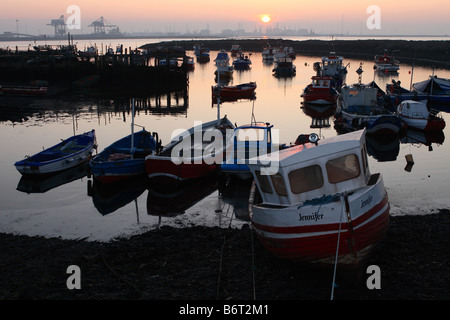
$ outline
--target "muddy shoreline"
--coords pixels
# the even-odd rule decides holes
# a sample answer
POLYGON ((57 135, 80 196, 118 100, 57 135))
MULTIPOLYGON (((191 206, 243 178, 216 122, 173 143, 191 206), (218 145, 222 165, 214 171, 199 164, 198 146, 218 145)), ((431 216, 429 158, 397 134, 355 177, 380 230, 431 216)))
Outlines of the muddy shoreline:
MULTIPOLYGON (((262 247, 249 226, 245 225, 240 229, 224 229, 216 227, 194 227, 183 229, 165 227, 126 239, 117 239, 109 243, 91 242, 81 239, 73 240, 0 234, 0 300, 154 300, 183 301, 208 300, 212 301, 245 300, 281 301, 290 300, 330 300, 333 269, 318 269, 275 258, 262 247), (68 290, 66 283, 70 275, 66 269, 71 265, 78 265, 81 271, 80 281, 81 289, 68 290)), ((413 215, 392 217, 387 237, 375 251, 360 273, 345 271, 338 267, 334 292, 334 300, 445 300, 450 298, 450 209, 443 209, 436 213, 421 216, 413 215), (367 289, 366 282, 368 276, 366 265, 377 265, 380 269, 380 289, 367 289)))

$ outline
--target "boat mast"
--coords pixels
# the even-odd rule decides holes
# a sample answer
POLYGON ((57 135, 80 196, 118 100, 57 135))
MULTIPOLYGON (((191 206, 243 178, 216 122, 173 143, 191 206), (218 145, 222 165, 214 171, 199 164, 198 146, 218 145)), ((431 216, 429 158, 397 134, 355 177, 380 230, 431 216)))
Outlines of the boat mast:
POLYGON ((220 126, 220 91, 220 74, 219 65, 217 65, 217 83, 218 81, 216 94, 217 98, 217 126, 220 126))
POLYGON ((131 130, 131 148, 130 153, 132 158, 133 158, 134 150, 134 118, 135 104, 135 100, 136 99, 132 98, 132 113, 131 130))

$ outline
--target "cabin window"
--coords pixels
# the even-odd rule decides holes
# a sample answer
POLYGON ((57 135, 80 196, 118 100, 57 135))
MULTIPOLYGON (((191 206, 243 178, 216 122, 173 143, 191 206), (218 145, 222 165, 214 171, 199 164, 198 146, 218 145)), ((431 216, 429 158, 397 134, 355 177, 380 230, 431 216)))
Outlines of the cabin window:
POLYGON ((247 128, 245 129, 241 129, 237 130, 237 140, 240 141, 264 141, 265 137, 265 130, 263 129, 247 128))
POLYGON ((285 185, 282 175, 279 173, 276 174, 271 176, 272 182, 278 195, 285 196, 287 196, 286 186, 285 185))
POLYGON ((291 190, 293 193, 297 194, 312 190, 319 188, 323 186, 323 177, 321 167, 318 165, 311 165, 313 166, 306 167, 291 171, 289 174, 289 179, 291 190))
POLYGON ((358 177, 360 173, 360 168, 358 158, 355 154, 351 154, 330 160, 326 163, 326 167, 328 176, 329 183, 336 183, 344 181, 358 177))
POLYGON ((364 176, 366 173, 366 169, 368 166, 368 161, 367 156, 366 145, 364 144, 362 149, 361 150, 361 155, 363 164, 363 168, 364 176))
POLYGON ((255 171, 255 173, 262 191, 264 193, 268 193, 273 194, 272 189, 267 175, 261 175, 260 171, 255 171))

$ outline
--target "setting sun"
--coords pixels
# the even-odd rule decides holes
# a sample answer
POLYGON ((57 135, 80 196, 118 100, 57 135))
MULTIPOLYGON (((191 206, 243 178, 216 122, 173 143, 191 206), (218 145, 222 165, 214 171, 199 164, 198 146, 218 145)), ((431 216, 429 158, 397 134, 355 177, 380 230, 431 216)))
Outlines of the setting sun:
POLYGON ((271 19, 269 16, 265 15, 260 19, 265 23, 268 23, 271 19))

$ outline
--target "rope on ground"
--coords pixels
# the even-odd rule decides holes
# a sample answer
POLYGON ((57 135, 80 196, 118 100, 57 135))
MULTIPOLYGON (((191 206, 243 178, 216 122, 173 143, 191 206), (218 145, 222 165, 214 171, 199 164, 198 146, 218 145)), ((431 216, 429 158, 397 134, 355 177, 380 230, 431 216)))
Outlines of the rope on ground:
POLYGON ((335 278, 336 274, 337 263, 339 248, 341 231, 342 217, 344 208, 345 196, 343 195, 341 195, 341 211, 340 218, 338 235, 336 251, 334 266, 333 276, 332 285, 330 301, 331 300, 335 299, 334 298, 335 278))
MULTIPOLYGON (((223 258, 223 254, 226 241, 226 236, 229 229, 231 229, 231 224, 235 213, 233 207, 233 212, 227 229, 226 229, 224 234, 223 241, 221 249, 219 266, 219 270, 218 281, 216 297, 217 301, 219 298, 220 282, 221 278, 222 266, 223 258)), ((227 213, 228 214, 230 210, 230 204, 228 204, 228 208, 227 213)))

